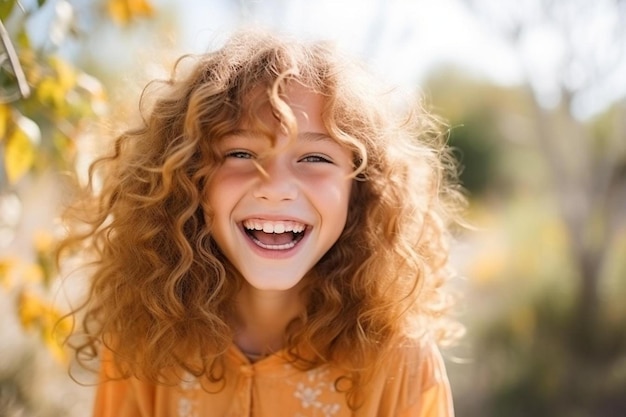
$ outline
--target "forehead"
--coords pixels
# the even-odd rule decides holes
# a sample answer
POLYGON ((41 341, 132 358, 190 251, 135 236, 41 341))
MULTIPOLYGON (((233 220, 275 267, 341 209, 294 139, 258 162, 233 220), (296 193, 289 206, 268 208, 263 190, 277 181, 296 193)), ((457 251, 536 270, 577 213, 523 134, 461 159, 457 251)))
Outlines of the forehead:
POLYGON ((260 120, 265 124, 271 124, 279 122, 279 114, 291 113, 297 119, 299 126, 308 121, 313 124, 322 122, 322 115, 325 105, 325 99, 323 95, 297 81, 293 80, 287 82, 279 89, 271 87, 258 87, 247 93, 243 100, 242 105, 244 112, 240 127, 253 126, 260 120))
POLYGON ((324 105, 324 97, 319 93, 297 82, 291 82, 286 85, 284 93, 284 99, 287 104, 295 110, 301 108, 314 109, 321 113, 324 105))

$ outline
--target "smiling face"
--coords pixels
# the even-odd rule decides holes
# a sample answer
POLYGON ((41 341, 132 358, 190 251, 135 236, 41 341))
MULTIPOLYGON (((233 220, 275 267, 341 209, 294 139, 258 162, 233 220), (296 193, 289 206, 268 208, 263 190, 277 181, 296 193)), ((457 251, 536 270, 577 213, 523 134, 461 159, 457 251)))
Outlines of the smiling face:
POLYGON ((277 122, 268 106, 262 108, 257 116, 263 125, 270 127, 275 139, 274 143, 264 134, 246 126, 222 139, 219 145, 222 162, 209 184, 208 199, 213 212, 211 225, 213 238, 223 253, 242 275, 249 285, 260 290, 287 290, 297 285, 338 239, 345 226, 352 181, 350 175, 353 170, 351 152, 329 137, 322 119, 323 97, 297 84, 292 84, 287 87, 285 100, 292 110, 297 124, 298 139, 291 140, 277 122))

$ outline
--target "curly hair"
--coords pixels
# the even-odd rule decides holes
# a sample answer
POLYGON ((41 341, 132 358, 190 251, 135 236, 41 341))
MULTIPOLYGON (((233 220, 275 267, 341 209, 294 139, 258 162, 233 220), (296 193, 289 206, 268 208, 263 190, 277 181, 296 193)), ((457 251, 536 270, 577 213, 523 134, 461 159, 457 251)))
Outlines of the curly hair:
POLYGON ((140 102, 141 124, 116 136, 112 151, 92 164, 84 196, 66 213, 71 232, 63 243, 60 258, 77 253, 89 259, 90 285, 86 300, 74 313, 82 317, 82 342, 75 346, 78 358, 85 354, 92 359, 103 345, 111 350, 122 373, 159 381, 168 369, 182 369, 220 381, 220 358, 234 337, 227 321, 242 279, 212 240, 206 194, 207 185, 221 160, 215 144, 254 115, 255 109, 247 100, 254 91, 261 91, 282 121, 292 118, 281 94, 287 82, 296 81, 324 97, 323 119, 332 138, 353 151, 355 170, 346 226, 339 239, 305 278, 308 298, 305 313, 293 321, 287 329, 287 349, 301 367, 310 368, 326 362, 342 366, 350 372, 355 383, 408 334, 431 335, 440 341, 449 337, 455 328, 446 320, 449 301, 444 285, 453 274, 448 266, 449 225, 456 220, 464 197, 456 186, 455 166, 446 148, 444 126, 417 102, 402 111, 389 92, 358 65, 324 42, 301 42, 254 31, 235 34, 220 50, 179 59, 169 79, 151 81, 143 91, 140 102))

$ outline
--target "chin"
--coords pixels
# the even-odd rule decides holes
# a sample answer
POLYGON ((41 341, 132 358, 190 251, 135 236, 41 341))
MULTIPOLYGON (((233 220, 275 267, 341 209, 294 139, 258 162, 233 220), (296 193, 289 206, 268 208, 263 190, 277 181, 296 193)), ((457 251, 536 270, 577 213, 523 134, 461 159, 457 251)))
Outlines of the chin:
POLYGON ((282 277, 274 275, 267 277, 259 277, 258 275, 253 279, 249 279, 244 276, 245 282, 250 286, 261 291, 287 291, 299 286, 299 284, 303 281, 304 275, 295 275, 301 278, 294 278, 294 274, 287 277, 282 277))

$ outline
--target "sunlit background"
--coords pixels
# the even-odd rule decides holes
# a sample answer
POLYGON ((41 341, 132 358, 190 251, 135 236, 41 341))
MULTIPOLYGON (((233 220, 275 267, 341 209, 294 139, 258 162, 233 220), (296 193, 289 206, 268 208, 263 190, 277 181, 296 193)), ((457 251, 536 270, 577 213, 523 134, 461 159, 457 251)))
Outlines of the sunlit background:
MULTIPOLYGON (((75 417, 90 415, 93 388, 76 383, 66 373, 73 359, 59 344, 70 328, 70 322, 58 320, 82 291, 79 279, 62 286, 50 254, 60 231, 56 220, 71 191, 64 173, 76 171, 80 178, 90 157, 103 143, 112 117, 120 122, 133 107, 143 83, 164 73, 178 55, 216 49, 235 29, 256 25, 310 39, 332 39, 390 82, 422 95, 432 110, 448 121, 450 142, 465 168, 461 178, 471 200, 466 214, 474 229, 460 230, 451 257, 461 276, 454 284, 460 295, 458 314, 468 333, 457 345, 445 350, 458 417, 577 416, 626 417, 626 80, 626 0, 368 0, 336 1, 276 0, 1 0, 0 113, 0 417, 75 417)), ((93 382, 93 376, 77 371, 74 375, 83 383, 93 382)))

